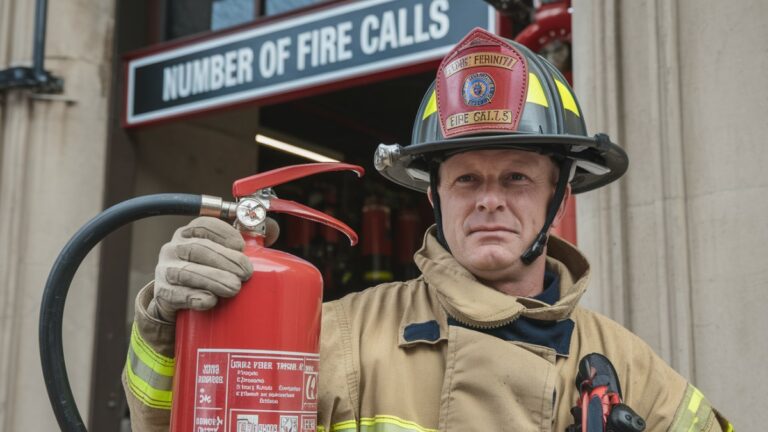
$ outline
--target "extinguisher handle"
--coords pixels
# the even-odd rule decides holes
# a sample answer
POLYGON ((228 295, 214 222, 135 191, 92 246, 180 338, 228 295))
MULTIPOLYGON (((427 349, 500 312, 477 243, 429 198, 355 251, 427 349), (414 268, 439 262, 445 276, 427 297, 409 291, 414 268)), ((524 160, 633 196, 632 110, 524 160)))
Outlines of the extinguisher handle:
POLYGON ((253 194, 262 189, 268 188, 292 181, 301 178, 319 173, 348 170, 357 173, 359 178, 364 175, 364 169, 359 166, 350 164, 331 162, 333 163, 318 163, 304 164, 285 167, 257 174, 238 180, 233 183, 232 191, 234 198, 239 198, 253 194))
POLYGON ((358 243, 358 236, 356 232, 346 224, 331 216, 294 201, 277 198, 270 199, 270 207, 269 211, 288 214, 321 223, 340 231, 348 237, 352 246, 358 243))

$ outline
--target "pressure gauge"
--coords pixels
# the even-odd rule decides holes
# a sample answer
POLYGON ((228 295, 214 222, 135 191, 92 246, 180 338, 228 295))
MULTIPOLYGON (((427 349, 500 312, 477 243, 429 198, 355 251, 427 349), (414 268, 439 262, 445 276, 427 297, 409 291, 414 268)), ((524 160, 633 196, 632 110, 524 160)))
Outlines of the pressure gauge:
POLYGON ((264 222, 266 219, 267 213, 267 209, 263 203, 258 200, 251 198, 245 198, 238 203, 236 213, 238 222, 245 227, 253 228, 264 222))

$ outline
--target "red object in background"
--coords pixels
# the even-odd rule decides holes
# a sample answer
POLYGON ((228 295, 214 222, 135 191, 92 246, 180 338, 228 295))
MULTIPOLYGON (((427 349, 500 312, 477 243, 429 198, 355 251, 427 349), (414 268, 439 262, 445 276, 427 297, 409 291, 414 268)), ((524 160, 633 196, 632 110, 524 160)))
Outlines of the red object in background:
POLYGON ((399 266, 413 262, 413 256, 417 249, 420 236, 419 227, 420 223, 418 215, 415 210, 409 209, 401 209, 397 214, 397 248, 396 259, 399 266))
POLYGON ((421 243, 420 239, 423 233, 421 226, 421 222, 418 213, 413 208, 402 208, 397 214, 396 233, 396 262, 398 271, 397 280, 408 280, 419 276, 420 272, 414 261, 414 255, 421 243))
MULTIPOLYGON (((559 42, 566 43, 569 51, 572 39, 571 26, 571 1, 567 0, 544 2, 535 10, 533 22, 520 32, 515 38, 517 42, 521 43, 540 55, 544 50, 559 42)), ((566 212, 559 226, 552 229, 554 234, 572 243, 577 245, 576 204, 575 196, 571 196, 566 206, 566 212)), ((571 62, 560 66, 560 71, 572 86, 572 77, 571 62)), ((567 57, 571 57, 569 52, 567 57)))
POLYGON ((362 227, 363 237, 362 254, 364 266, 363 277, 363 282, 375 284, 394 280, 394 276, 392 272, 392 246, 390 218, 390 207, 371 200, 362 208, 362 227))
POLYGON ((548 44, 555 41, 560 41, 571 42, 571 15, 570 11, 571 5, 571 0, 563 0, 553 2, 543 3, 537 8, 534 14, 533 22, 520 32, 515 38, 517 42, 521 43, 533 51, 538 53, 548 44))
MULTIPOLYGON (((321 252, 319 269, 320 267, 326 290, 330 289, 339 293, 343 285, 342 275, 338 274, 343 267, 344 269, 347 263, 339 263, 339 257, 341 237, 338 231, 327 226, 320 227, 321 252)), ((325 203, 325 213, 335 217, 335 196, 330 192, 326 194, 325 203)))
POLYGON ((311 241, 315 233, 316 226, 306 219, 296 218, 286 218, 285 224, 286 228, 284 234, 286 237, 285 243, 287 250, 296 255, 307 256, 311 241))
POLYGON ((572 195, 566 204, 566 212, 558 226, 552 229, 552 233, 568 241, 573 244, 577 244, 576 208, 575 197, 572 195))
MULTIPOLYGON (((241 227, 245 245, 244 251, 255 271, 236 297, 219 299, 217 306, 207 311, 179 311, 176 327, 176 365, 173 387, 173 403, 171 415, 171 431, 217 430, 223 432, 246 432, 268 430, 317 431, 317 392, 319 365, 319 343, 323 282, 319 271, 307 261, 287 253, 265 247, 263 237, 241 227)), ((348 168, 362 175, 362 168, 344 164, 308 164, 271 171, 238 181, 233 187, 235 197, 268 200, 270 211, 286 213, 326 224, 346 234, 354 245, 357 241, 357 234, 340 221, 304 205, 259 193, 264 189, 306 175, 348 168)), ((246 213, 246 217, 262 220, 258 212, 246 213)))

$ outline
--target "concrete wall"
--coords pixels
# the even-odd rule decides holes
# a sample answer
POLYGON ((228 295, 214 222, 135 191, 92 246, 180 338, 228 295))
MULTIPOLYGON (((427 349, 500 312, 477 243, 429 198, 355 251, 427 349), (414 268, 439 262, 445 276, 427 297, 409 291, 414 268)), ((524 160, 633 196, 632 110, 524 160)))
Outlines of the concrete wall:
POLYGON ((660 0, 606 1, 574 0, 574 82, 590 131, 606 131, 630 154, 630 171, 620 183, 578 198, 579 242, 595 266, 593 286, 585 299, 589 305, 617 319, 645 339, 680 372, 698 386, 721 411, 734 422, 737 430, 761 430, 761 408, 768 399, 768 371, 762 366, 768 350, 764 335, 768 327, 768 316, 761 312, 768 301, 768 269, 764 261, 768 251, 768 227, 766 223, 768 180, 764 174, 768 153, 763 149, 768 126, 768 88, 763 83, 768 61, 768 30, 762 20, 768 13, 768 2, 757 0, 732 3, 709 0, 660 0))
MULTIPOLYGON (((55 257, 68 239, 80 226, 102 208, 105 152, 114 11, 114 0, 82 0, 75 2, 49 2, 46 56, 46 69, 65 79, 65 93, 60 96, 48 98, 22 90, 10 90, 0 96, 0 431, 58 430, 45 393, 38 352, 38 317, 43 286, 55 257)), ((84 263, 73 282, 64 321, 64 341, 70 381, 83 416, 87 418, 92 359, 94 298, 98 268, 97 253, 92 253, 84 263)), ((31 65, 34 2, 25 0, 0 0, 0 69, 15 65, 31 65)))

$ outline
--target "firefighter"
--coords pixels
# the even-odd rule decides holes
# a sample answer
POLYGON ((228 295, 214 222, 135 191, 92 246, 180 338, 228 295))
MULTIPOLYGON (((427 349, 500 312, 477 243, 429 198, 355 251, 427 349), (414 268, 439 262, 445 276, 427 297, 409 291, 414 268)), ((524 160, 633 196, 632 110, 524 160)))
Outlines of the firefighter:
MULTIPOLYGON (((578 103, 566 81, 552 65, 523 46, 475 28, 443 60, 417 114, 410 146, 381 145, 375 156, 376 169, 395 183, 425 192, 434 209, 435 225, 425 234, 423 247, 413 256, 423 275, 413 280, 386 283, 323 305, 320 380, 317 430, 410 431, 494 431, 565 430, 573 421, 570 410, 579 396, 574 382, 580 359, 591 352, 601 353, 614 364, 626 404, 645 419, 648 431, 730 431, 730 425, 695 388, 657 356, 647 344, 615 322, 577 305, 590 280, 589 261, 572 245, 548 233, 559 222, 570 194, 592 190, 618 179, 628 168, 626 153, 605 135, 588 136, 578 103)), ((140 291, 124 381, 135 432, 168 430, 175 316, 177 310, 213 308, 218 297, 232 297, 252 272, 238 231, 218 219, 198 218, 179 230, 161 252, 155 281, 140 291)))

